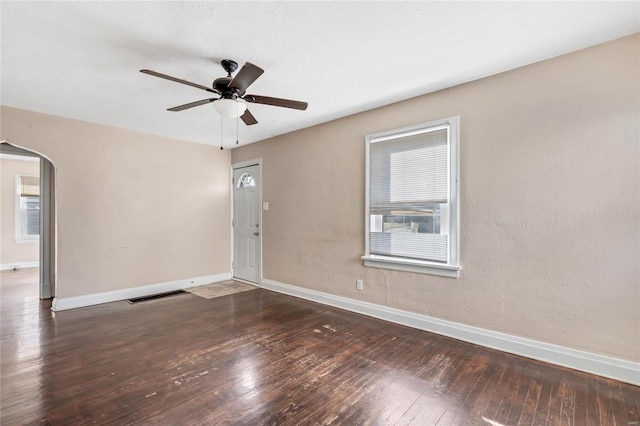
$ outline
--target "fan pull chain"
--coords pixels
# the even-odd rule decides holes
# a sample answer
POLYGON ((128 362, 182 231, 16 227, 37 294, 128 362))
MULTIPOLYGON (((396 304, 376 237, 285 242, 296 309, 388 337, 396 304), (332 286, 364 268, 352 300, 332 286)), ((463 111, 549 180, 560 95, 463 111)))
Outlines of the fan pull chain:
POLYGON ((223 150, 223 120, 221 115, 220 118, 220 134, 221 136, 220 141, 221 145, 220 150, 223 150))
POLYGON ((239 145, 238 134, 238 129, 239 125, 238 124, 239 120, 239 116, 237 116, 236 119, 236 145, 239 145))

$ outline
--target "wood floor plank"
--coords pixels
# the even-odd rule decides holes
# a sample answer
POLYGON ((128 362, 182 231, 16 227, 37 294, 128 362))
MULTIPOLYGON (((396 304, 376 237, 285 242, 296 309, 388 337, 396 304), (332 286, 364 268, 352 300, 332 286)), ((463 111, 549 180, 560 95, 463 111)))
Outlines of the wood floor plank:
POLYGON ((509 414, 514 399, 520 386, 520 372, 515 368, 508 368, 508 369, 503 380, 504 385, 501 387, 500 391, 495 393, 492 402, 494 407, 493 411, 486 410, 486 417, 499 424, 505 424, 507 418, 509 414))
POLYGON ((562 417, 562 405, 564 397, 563 380, 563 374, 559 374, 557 379, 551 388, 551 395, 548 405, 545 424, 550 425, 569 425, 563 422, 567 419, 562 417))
POLYGON ((572 374, 571 379, 571 389, 575 395, 574 400, 574 424, 578 426, 587 424, 587 379, 584 375, 572 374))
POLYGON ((517 388, 512 397, 506 405, 509 410, 504 424, 510 425, 517 424, 524 411, 526 402, 530 391, 530 386, 533 372, 529 365, 524 365, 518 369, 517 388))
POLYGON ((572 426, 576 425, 575 414, 576 402, 575 404, 576 393, 571 383, 571 378, 567 373, 562 381, 560 393, 558 396, 560 399, 560 411, 556 423, 557 424, 572 426))
POLYGON ((627 426, 631 423, 629 420, 625 406, 624 396, 617 382, 606 378, 606 386, 609 392, 609 397, 611 401, 611 409, 616 425, 623 425, 627 426))
POLYGON ((598 398, 598 394, 597 379, 590 377, 586 379, 588 384, 586 394, 587 422, 585 423, 587 426, 598 425, 603 424, 601 415, 600 406, 600 399, 598 398))
POLYGON ((473 406, 470 411, 470 417, 476 420, 473 424, 486 424, 487 415, 487 411, 490 411, 494 408, 491 403, 496 393, 500 391, 503 377, 507 370, 505 364, 493 359, 491 367, 487 371, 492 373, 487 379, 484 387, 480 394, 476 399, 473 406))
POLYGON ((469 390, 456 395, 458 409, 459 417, 465 418, 471 416, 471 411, 478 398, 483 392, 491 375, 493 365, 491 362, 492 357, 489 351, 488 351, 483 348, 477 348, 476 362, 480 364, 482 367, 481 371, 478 371, 479 374, 475 381, 469 386, 469 390))
POLYGON ((554 384, 556 384, 554 380, 550 380, 550 373, 546 370, 542 375, 542 380, 540 390, 536 404, 531 425, 533 426, 538 425, 544 425, 548 416, 549 410, 549 406, 553 393, 554 384))
POLYGON ((635 387, 631 387, 625 384, 616 382, 616 387, 620 388, 620 392, 623 397, 624 405, 629 425, 640 425, 640 397, 635 391, 639 388, 635 387))
POLYGON ((53 313, 48 302, 37 299, 37 271, 0 272, 0 425, 178 425, 299 425, 304 424, 453 426, 486 425, 639 425, 640 388, 500 352, 261 289, 209 299, 188 294, 134 304, 119 302, 53 313))

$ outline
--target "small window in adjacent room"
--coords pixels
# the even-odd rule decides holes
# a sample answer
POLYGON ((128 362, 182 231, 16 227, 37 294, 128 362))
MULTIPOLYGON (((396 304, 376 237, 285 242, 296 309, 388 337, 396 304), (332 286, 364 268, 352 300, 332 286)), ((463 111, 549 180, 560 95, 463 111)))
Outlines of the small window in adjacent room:
POLYGON ((38 240, 40 231, 40 178, 35 176, 16 175, 16 221, 15 228, 17 241, 38 240))
POLYGON ((458 277, 460 268, 459 257, 459 204, 458 200, 459 116, 366 136, 366 229, 365 254, 363 258, 365 266, 369 266, 452 277, 458 277))

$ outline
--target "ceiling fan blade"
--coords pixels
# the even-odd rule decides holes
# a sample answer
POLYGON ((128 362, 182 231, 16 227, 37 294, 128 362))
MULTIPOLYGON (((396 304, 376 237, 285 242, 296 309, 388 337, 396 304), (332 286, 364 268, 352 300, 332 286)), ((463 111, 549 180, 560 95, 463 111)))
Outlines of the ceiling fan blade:
POLYGON ((264 70, 257 66, 249 62, 247 62, 233 78, 230 83, 228 87, 237 89, 241 96, 244 94, 246 90, 258 77, 264 73, 264 70))
POLYGON ((204 90, 210 92, 214 93, 218 93, 218 91, 212 88, 208 87, 195 83, 182 79, 181 79, 147 69, 143 69, 139 72, 146 74, 165 79, 187 85, 204 90))
POLYGON ((215 101, 219 99, 217 98, 212 98, 210 99, 205 99, 198 101, 193 102, 178 106, 171 108, 168 109, 168 111, 180 111, 198 106, 203 105, 214 102, 215 101))
POLYGON ((301 110, 306 110, 309 103, 305 102, 278 98, 256 95, 246 95, 244 98, 247 102, 261 104, 283 107, 301 110))
POLYGON ((241 117, 240 117, 245 124, 249 126, 249 125, 253 125, 258 123, 254 116, 251 113, 248 109, 247 109, 241 117))

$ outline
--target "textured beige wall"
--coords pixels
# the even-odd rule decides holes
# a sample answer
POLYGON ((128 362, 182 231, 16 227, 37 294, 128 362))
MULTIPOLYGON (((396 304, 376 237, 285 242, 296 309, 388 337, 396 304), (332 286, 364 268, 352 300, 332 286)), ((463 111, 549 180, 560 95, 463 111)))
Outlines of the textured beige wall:
POLYGON ((69 297, 226 272, 230 271, 229 176, 230 153, 214 147, 186 142, 11 108, 2 107, 0 138, 19 146, 34 150, 51 159, 56 169, 57 194, 58 268, 56 297, 69 297))
POLYGON ((639 136, 639 63, 640 37, 636 35, 445 90, 232 150, 232 163, 259 157, 263 159, 263 200, 270 202, 270 210, 263 212, 263 273, 268 279, 560 345, 636 361, 640 361, 639 136), (360 257, 364 252, 364 136, 368 134, 459 114, 461 118, 461 277, 453 279, 363 267, 360 257), (364 292, 354 289, 357 278, 365 280, 364 292))
POLYGON ((17 243, 15 239, 15 179, 16 175, 33 175, 38 176, 40 172, 39 167, 39 162, 32 162, 15 160, 1 159, 0 164, 0 262, 2 265, 24 262, 37 262, 39 259, 39 244, 37 240, 28 242, 23 242, 17 243))

